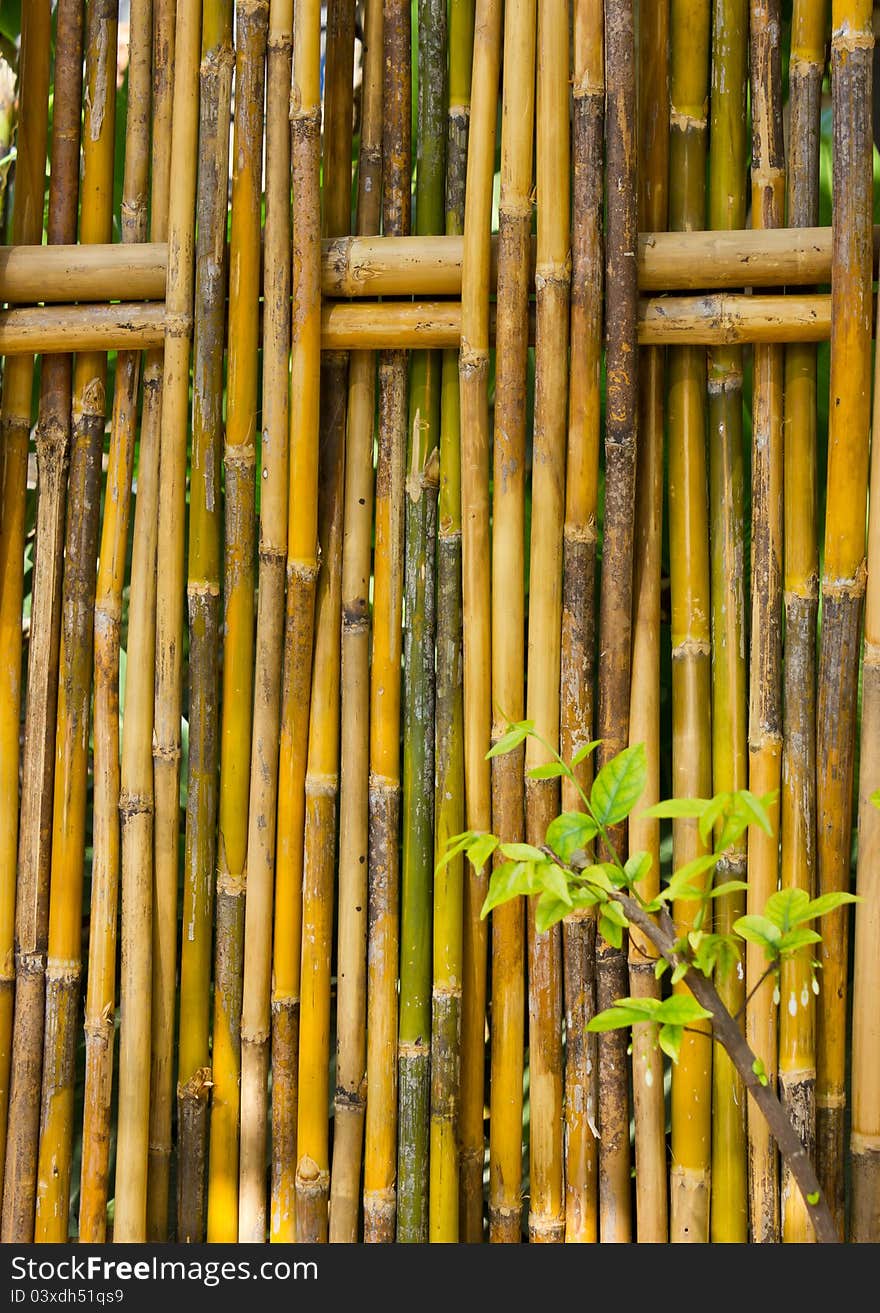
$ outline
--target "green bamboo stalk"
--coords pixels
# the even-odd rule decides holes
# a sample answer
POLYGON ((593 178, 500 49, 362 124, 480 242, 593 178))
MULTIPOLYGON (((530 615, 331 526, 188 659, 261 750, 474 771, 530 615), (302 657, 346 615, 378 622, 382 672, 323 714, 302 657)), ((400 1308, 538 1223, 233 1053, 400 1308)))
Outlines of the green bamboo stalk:
MULTIPOLYGON (((400 985, 398 1068, 399 1111, 397 1240, 422 1243, 428 1238, 432 884, 433 858, 435 578, 441 370, 440 352, 416 352, 411 363, 405 518, 403 753, 400 985)), ((444 227, 444 194, 446 115, 446 0, 420 0, 418 12, 418 118, 415 233, 420 236, 438 234, 444 227)))
MULTIPOLYGON (((5 361, 0 429, 0 754, 0 947, 0 1116, 4 1170, 1 1235, 4 1242, 30 1240, 33 1234, 36 1155, 39 1120, 41 1047, 43 1035, 45 955, 48 929, 49 841, 36 842, 42 817, 23 810, 20 867, 16 881, 19 817, 19 757, 21 696, 23 569, 28 443, 34 364, 33 356, 25 355, 5 361)), ((16 176, 12 226, 15 245, 41 243, 45 178, 51 18, 48 0, 23 7, 19 72, 19 110, 16 176)), ((47 745, 55 743, 50 720, 43 731, 47 745)), ((41 796, 34 790, 32 807, 41 796)))
MULTIPOLYGON (((437 634, 435 719, 436 788, 434 798, 434 849, 437 860, 444 854, 447 840, 464 827, 464 783, 461 623, 461 433, 457 351, 446 350, 442 358, 437 573, 437 634)), ((460 1061, 464 858, 460 856, 449 861, 435 876, 433 915, 433 975, 431 1031, 431 1113, 429 1238, 434 1242, 455 1243, 459 1237, 459 1154, 457 1138, 460 1088, 460 1061)), ((464 224, 465 187, 474 28, 474 0, 451 0, 448 28, 449 70, 445 203, 447 235, 462 235, 464 224)))
POLYGON ((216 846, 220 624, 220 589, 222 521, 220 479, 227 260, 229 125, 233 65, 232 34, 233 0, 203 7, 200 107, 193 380, 193 405, 187 593, 190 649, 189 744, 180 973, 180 1007, 177 1098, 178 1134, 177 1239, 182 1242, 203 1242, 205 1234, 205 1178, 211 1063, 209 1044, 212 918, 216 846))
MULTIPOLYGON (((708 361, 709 419, 709 504, 712 612, 712 788, 717 792, 744 789, 747 779, 745 559, 745 503, 742 419, 742 350, 712 347, 708 361)), ((747 0, 714 0, 709 176, 709 222, 712 229, 743 228, 746 216, 745 172, 747 152, 747 0)), ((741 1243, 747 1239, 748 1207, 746 1188, 745 1091, 725 1050, 716 1045, 713 1055, 713 1107, 711 1237, 716 1242, 741 1243)), ((736 892, 715 900, 715 920, 719 933, 728 933, 744 909, 744 898, 736 892)), ((745 994, 742 974, 734 970, 715 983, 731 1015, 740 1015, 745 994)), ((718 866, 718 880, 746 879, 746 849, 743 841, 724 856, 718 866)))

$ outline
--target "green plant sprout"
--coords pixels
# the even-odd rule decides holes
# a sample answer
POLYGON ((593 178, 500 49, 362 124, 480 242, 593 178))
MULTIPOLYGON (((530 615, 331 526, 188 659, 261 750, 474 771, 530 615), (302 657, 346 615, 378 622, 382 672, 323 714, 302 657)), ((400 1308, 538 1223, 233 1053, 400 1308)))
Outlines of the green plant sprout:
MULTIPOLYGON (((597 1033, 649 1022, 656 1026, 660 1049, 677 1063, 684 1029, 703 1019, 711 1021, 715 1040, 722 1044, 765 1118, 804 1199, 818 1241, 838 1242, 835 1224, 804 1146, 771 1085, 761 1062, 745 1041, 738 1020, 726 1009, 713 983, 740 964, 743 940, 761 946, 767 962, 766 976, 777 975, 782 960, 821 941, 811 923, 842 905, 859 900, 849 892, 834 892, 812 899, 801 889, 779 890, 768 899, 761 913, 741 916, 727 935, 703 929, 713 899, 749 886, 739 879, 713 883, 717 865, 727 850, 755 825, 772 835, 768 811, 776 795, 759 797, 747 790, 719 794, 710 799, 680 798, 659 802, 640 814, 659 819, 686 818, 695 820, 707 852, 675 871, 661 892, 649 900, 639 891, 653 860, 648 852, 633 852, 622 861, 610 832, 628 818, 643 793, 646 779, 645 745, 629 746, 606 763, 596 776, 588 797, 574 769, 598 748, 599 740, 583 745, 567 764, 527 719, 510 725, 486 756, 496 757, 517 748, 529 736, 542 743, 552 760, 527 772, 532 779, 566 778, 578 792, 584 810, 563 812, 547 828, 544 844, 504 843, 491 833, 470 831, 451 837, 437 869, 462 852, 478 872, 497 854, 481 915, 485 917, 496 906, 523 895, 535 898, 535 930, 544 934, 575 909, 594 908, 601 936, 618 949, 629 926, 634 926, 658 949, 656 976, 670 972, 673 986, 683 981, 690 993, 677 992, 665 998, 622 998, 592 1018, 586 1029, 597 1033), (693 929, 680 936, 669 908, 679 898, 700 903, 693 929)), ((870 800, 880 808, 880 789, 870 800)), ((813 990, 819 989, 813 961, 813 990)))

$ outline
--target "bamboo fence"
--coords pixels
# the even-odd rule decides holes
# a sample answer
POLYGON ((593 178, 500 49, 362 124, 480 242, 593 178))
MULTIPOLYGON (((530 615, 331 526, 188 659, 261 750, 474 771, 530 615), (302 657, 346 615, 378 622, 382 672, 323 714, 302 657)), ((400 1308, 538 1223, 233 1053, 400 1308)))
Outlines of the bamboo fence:
POLYGON ((737 882, 706 917, 690 897, 674 904, 677 933, 725 931, 778 889, 857 893, 773 979, 754 945, 718 988, 815 1166, 840 1239, 880 1242, 880 752, 880 350, 873 340, 872 4, 860 0, 222 0, 133 0, 123 27, 117 0, 35 0, 21 7, 10 245, 0 247, 0 1224, 3 1241, 798 1242, 813 1240, 811 1214, 763 1116, 706 1022, 686 1033, 677 1065, 663 1057, 653 1022, 594 1038, 586 1024, 619 997, 665 998, 651 942, 638 930, 612 945, 585 908, 542 934, 529 896, 480 914, 495 856, 443 860, 449 838, 466 829, 540 847, 555 815, 581 807, 576 788, 553 775, 550 751, 581 755, 579 784, 623 747, 644 743, 648 769, 643 801, 609 836, 618 855, 650 853, 642 893, 707 849, 695 820, 640 817, 645 803, 749 788, 774 797, 772 837, 753 830, 719 864, 719 879, 737 882), (542 737, 489 760, 490 749, 525 715, 542 737))

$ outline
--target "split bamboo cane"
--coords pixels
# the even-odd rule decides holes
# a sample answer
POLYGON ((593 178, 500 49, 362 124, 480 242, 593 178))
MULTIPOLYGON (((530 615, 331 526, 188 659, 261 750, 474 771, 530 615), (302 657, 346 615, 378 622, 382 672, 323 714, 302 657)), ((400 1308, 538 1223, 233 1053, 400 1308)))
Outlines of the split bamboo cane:
MULTIPOLYGON (((712 786, 715 793, 743 789, 747 783, 745 513, 742 414, 743 360, 739 348, 715 348, 708 355, 709 460, 709 511, 711 558, 712 632, 712 786)), ((709 221, 712 229, 741 228, 746 214, 748 35, 748 0, 715 0, 713 13, 709 188, 709 221)), ((716 1043, 713 1051, 711 1205, 710 1212, 711 1240, 738 1244, 747 1240, 748 1208, 746 1177, 746 1094, 724 1048, 716 1043)), ((745 995, 743 971, 735 969, 715 983, 731 1014, 740 1018, 745 995)), ((734 922, 745 910, 744 897, 735 892, 715 900, 715 923, 719 933, 730 933, 734 922)), ((719 862, 717 880, 746 880, 746 844, 744 839, 719 862)))
MULTIPOLYGON (((750 700, 749 713, 749 788, 759 796, 780 790, 782 728, 781 717, 782 543, 783 521, 783 351, 776 345, 755 350, 752 419, 752 506, 750 700)), ((780 9, 778 0, 750 0, 750 60, 752 123, 752 225, 764 228, 778 227, 784 213, 784 170, 780 56, 780 9)), ((771 1242, 779 1239, 778 1153, 767 1124, 754 1106, 748 1108, 748 1180, 751 1235, 754 1240, 771 1242)), ((766 1069, 768 1081, 775 1085, 777 1064, 777 1020, 773 981, 769 978, 756 989, 767 965, 760 947, 749 943, 746 950, 746 1039, 766 1069)), ((748 836, 748 911, 760 913, 768 897, 776 890, 779 871, 778 804, 771 808, 772 837, 753 827, 748 836)))
MULTIPOLYGON (((441 362, 439 352, 420 352, 412 356, 406 470, 404 588, 404 643, 400 999, 398 1062, 399 1111, 397 1240, 422 1243, 428 1239, 432 901, 434 850, 433 838, 435 653, 435 609, 441 362)), ((421 0, 418 9, 418 130, 416 164, 415 229, 418 234, 432 235, 442 231, 444 224, 446 93, 446 0, 421 0)))
MULTIPOLYGON (((568 60, 569 42, 569 8, 567 0, 539 0, 537 31, 537 140, 536 159, 538 214, 536 285, 535 419, 534 423, 526 707, 537 731, 553 748, 559 743, 564 498, 570 266, 568 60)), ((530 1082, 530 1240, 553 1243, 564 1239, 565 1202, 563 1156, 562 959, 560 926, 540 935, 534 926, 535 898, 527 904, 530 1082)), ((559 811, 559 781, 532 778, 529 771, 552 760, 535 737, 526 743, 525 813, 527 842, 536 845, 543 843, 547 827, 559 811)))
MULTIPOLYGON (((606 163, 607 174, 605 492, 598 649, 604 654, 599 668, 597 728, 599 767, 627 745, 629 734, 633 576, 633 522, 635 503, 638 373, 636 345, 637 297, 636 245, 637 221, 636 149, 637 123, 634 11, 632 0, 605 0, 606 163)), ((599 1238, 604 1242, 626 1242, 631 1233, 629 1116, 627 1039, 621 1031, 599 1036, 599 1238)), ((626 993, 626 949, 616 949, 601 937, 597 941, 597 1006, 601 1010, 626 993)), ((625 828, 619 825, 612 837, 621 860, 625 859, 625 828)))
MULTIPOLYGON (((158 501, 155 625, 155 687, 153 748, 155 889, 148 881, 151 871, 146 852, 141 847, 127 886, 123 864, 122 956, 119 1103, 114 1236, 121 1241, 144 1241, 147 1235, 148 1181, 153 1100, 172 1073, 166 1065, 173 1031, 179 806, 181 617, 186 452, 192 296, 195 178, 201 14, 196 0, 181 0, 176 9, 175 65, 169 199, 169 263, 160 445, 162 491, 158 501)), ((168 1226, 163 1213, 163 1155, 160 1148, 150 1210, 150 1235, 168 1226)), ((122 808, 142 805, 123 791, 122 808)))
MULTIPOLYGON (((0 1122, 5 1172, 0 1236, 4 1242, 32 1240, 40 1090, 49 873, 48 807, 39 788, 34 790, 28 812, 21 811, 22 845, 18 855, 23 573, 27 466, 34 360, 27 354, 5 364, 0 422, 0 651, 0 916, 0 1122)), ((48 0, 40 0, 23 8, 19 70, 19 109, 13 238, 16 245, 41 243, 45 178, 51 16, 48 0)), ((41 751, 52 757, 53 727, 50 719, 40 731, 41 751)))
MULTIPOLYGON (((402 351, 384 353, 379 362, 379 425, 375 512, 373 637, 370 711, 368 1015, 366 1143, 364 1185, 364 1235, 371 1243, 394 1240, 396 1221, 396 1147, 399 917, 398 902, 399 867, 398 840, 400 801, 399 727, 406 424, 407 358, 402 351)), ((383 230, 392 237, 406 233, 410 224, 411 54, 409 0, 384 0, 383 230)))
MULTIPOLYGON (((833 228, 831 386, 829 417, 826 517, 821 601, 822 611, 818 680, 817 743, 822 750, 817 779, 818 886, 820 894, 848 888, 850 881, 852 776, 857 707, 859 630, 865 582, 865 519, 870 411, 871 279, 869 231, 872 197, 870 104, 872 92, 872 6, 864 0, 833 0, 832 9, 833 228)), ((818 1175, 842 1234, 848 938, 848 915, 845 906, 826 918, 818 957, 822 966, 818 1009, 816 1106, 818 1175)))
MULTIPOLYGON (((530 283, 537 12, 535 0, 506 5, 504 29, 498 260, 493 507, 492 593, 492 741, 505 734, 509 721, 521 721, 524 709, 525 637, 525 496, 527 425, 528 305, 530 283)), ((491 1242, 520 1242, 522 1219, 525 909, 522 898, 498 906, 492 913, 492 1011, 490 1089, 490 1162, 489 1233, 491 1242)), ((525 837, 523 752, 521 748, 492 760, 492 819, 494 832, 505 842, 521 842, 525 837)))
MULTIPOLYGON (((491 608, 489 556, 489 420, 488 414, 490 241, 498 87, 500 68, 502 7, 499 0, 476 0, 471 111, 468 148, 463 242, 460 377, 464 744, 466 824, 472 831, 491 828, 491 772, 486 758, 491 736, 491 608)), ((459 1115, 460 1238, 467 1243, 481 1242, 483 1235, 484 1083, 487 929, 479 914, 488 885, 488 873, 467 868, 464 884, 460 1111, 459 1115)))
POLYGON ((296 1145, 302 907, 303 838, 315 589, 318 570, 317 535, 320 315, 320 4, 315 0, 296 0, 294 11, 293 84, 291 103, 291 154, 293 181, 293 255, 292 374, 290 407, 287 590, 283 651, 273 963, 272 1044, 273 1070, 273 1239, 280 1241, 296 1238, 295 1176, 298 1158, 296 1145))
MULTIPOLYGON (((57 701, 65 511, 71 423, 72 359, 67 355, 45 359, 41 369, 39 415, 35 435, 38 475, 37 517, 23 751, 19 869, 23 889, 31 882, 29 872, 36 871, 44 889, 48 887, 51 854, 53 783, 55 760, 55 716, 57 701)), ((81 0, 68 0, 57 10, 54 79, 57 102, 53 117, 47 235, 49 243, 73 241, 76 237, 79 178, 83 41, 83 8, 81 0)), ((2 1138, 5 1145, 8 1075, 4 1069, 2 1080, 2 1138)), ((5 1061, 9 1059, 8 1038, 2 1047, 5 1061)))
POLYGON ((214 1067, 214 1098, 225 1096, 225 1123, 236 1123, 240 1146, 237 1197, 237 1233, 240 1241, 263 1242, 266 1230, 265 1147, 267 1112, 268 1008, 271 949, 272 875, 258 854, 252 898, 244 895, 250 883, 248 849, 252 722, 255 680, 255 480, 258 373, 260 253, 263 151, 263 113, 268 12, 268 0, 236 0, 236 56, 228 331, 227 409, 224 448, 224 628, 217 854, 219 894, 234 926, 232 934, 215 944, 215 1037, 225 1030, 224 1063, 214 1067))
MULTIPOLYGON (((344 353, 324 353, 321 359, 319 522, 318 526, 320 571, 317 588, 304 836, 300 1050, 296 1188, 297 1238, 305 1243, 328 1240, 329 1171, 330 1165, 328 1127, 332 942, 339 755, 340 650, 343 493, 348 359, 344 353)), ((352 86, 355 12, 344 0, 331 0, 328 12, 325 94, 323 182, 324 229, 331 237, 351 230, 352 86)))
POLYGON ((200 90, 192 425, 187 596, 189 629, 189 743, 180 964, 180 1004, 177 1099, 178 1127, 177 1197, 177 1239, 182 1242, 204 1242, 206 1218, 205 1190, 209 1096, 213 1071, 209 1046, 212 931, 216 858, 220 625, 221 519, 220 486, 228 205, 229 120, 234 57, 232 47, 233 0, 203 8, 200 90))
MULTIPOLYGON (((447 840, 462 831, 465 817, 463 735, 461 525, 461 424, 458 351, 446 350, 442 360, 438 526, 435 733, 436 780, 434 818, 434 849, 437 860, 445 853, 447 840)), ((459 1162, 460 1050, 462 982, 464 858, 459 854, 436 872, 434 886, 429 1239, 454 1244, 459 1238, 459 1162)), ((453 0, 448 16, 449 90, 446 154, 446 234, 463 233, 474 28, 474 0, 453 0)))
MULTIPOLYGON (((801 344, 789 346, 785 353, 784 454, 784 558, 785 656, 783 667, 783 742, 781 812, 781 887, 802 889, 812 897, 815 891, 816 831, 816 629, 818 600, 816 347, 801 344)), ((822 78, 824 74, 827 4, 797 1, 792 18, 792 51, 789 73, 791 123, 788 168, 788 222, 794 227, 812 226, 817 222, 819 206, 819 139, 822 78)), ((809 947, 781 965, 780 988, 779 1078, 781 1098, 811 1158, 815 1156, 815 1013, 812 989, 812 953, 809 947)), ((783 1165, 781 1195, 782 1239, 801 1244, 814 1238, 806 1208, 790 1172, 783 1165)))
MULTIPOLYGON (((629 744, 645 743, 647 768, 646 787, 639 804, 646 807, 660 800, 660 668, 661 568, 663 500, 665 355, 661 347, 641 352, 639 410, 640 449, 637 472, 634 553, 632 669, 629 744)), ((636 1222, 638 1242, 663 1243, 668 1239, 668 1176, 666 1156, 663 1062, 655 1024, 633 1027, 632 1081, 635 1140, 636 1222)), ((669 2, 662 2, 640 8, 639 150, 640 166, 639 226, 655 230, 667 223, 669 178, 669 2)), ((634 929, 629 937, 629 983, 632 996, 660 998, 660 987, 655 975, 656 949, 634 929)), ((660 823, 637 815, 630 818, 629 837, 631 850, 648 852, 652 860, 641 892, 648 900, 660 890, 660 823)))
MULTIPOLYGON (((373 499, 373 431, 376 373, 375 357, 367 351, 354 351, 349 360, 342 574, 341 717, 336 1081, 329 1228, 330 1242, 354 1243, 358 1240, 366 1089, 366 970, 368 888, 369 680, 371 542, 373 499)), ((365 22, 361 133, 358 169, 357 232, 377 233, 381 217, 383 0, 367 0, 365 22)))

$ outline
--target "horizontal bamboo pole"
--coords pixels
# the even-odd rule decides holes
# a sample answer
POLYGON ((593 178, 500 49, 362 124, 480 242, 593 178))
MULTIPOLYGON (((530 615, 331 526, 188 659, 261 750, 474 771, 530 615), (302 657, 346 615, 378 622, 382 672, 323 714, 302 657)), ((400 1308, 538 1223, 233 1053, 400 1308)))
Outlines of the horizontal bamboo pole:
MULTIPOLYGON (((701 231, 686 233, 645 232, 639 235, 638 284, 642 292, 824 284, 831 280, 831 227, 794 229, 701 231)), ((164 296, 167 259, 167 243, 114 244, 89 246, 0 247, 0 301, 9 303, 107 301, 121 298, 157 300, 164 296)), ((402 237, 353 237, 323 241, 321 289, 325 297, 420 296, 459 296, 463 239, 458 236, 402 237)), ((492 236, 491 286, 495 288, 497 268, 497 238, 492 236)), ((880 251, 880 225, 874 229, 874 264, 880 251)), ((530 270, 534 276, 534 242, 530 270)))
MULTIPOLYGON (((830 338, 831 313, 829 294, 792 294, 777 296, 716 293, 703 296, 642 298, 639 308, 638 339, 640 345, 709 345, 743 343, 819 342, 830 338)), ((164 303, 147 303, 27 308, 0 312, 0 355, 100 350, 144 349, 163 345, 164 337, 164 303)), ((458 346, 461 329, 461 303, 456 301, 394 302, 326 303, 323 305, 321 350, 443 349, 458 346)), ((494 311, 489 326, 494 337, 494 311)), ((535 339, 532 320, 529 340, 535 339)))

